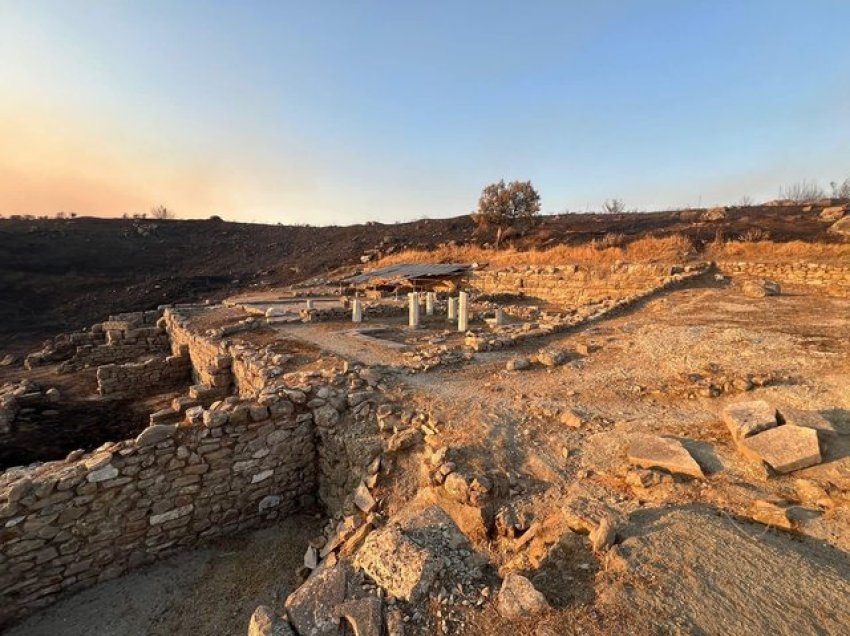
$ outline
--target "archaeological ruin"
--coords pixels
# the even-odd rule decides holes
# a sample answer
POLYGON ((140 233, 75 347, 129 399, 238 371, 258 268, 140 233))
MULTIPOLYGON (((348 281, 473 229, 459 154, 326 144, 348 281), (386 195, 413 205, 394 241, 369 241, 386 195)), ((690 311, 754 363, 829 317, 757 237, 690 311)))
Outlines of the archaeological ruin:
MULTIPOLYGON (((798 576, 822 579, 803 593, 805 600, 832 608, 818 618, 788 617, 788 633, 838 633, 849 624, 850 566, 836 554, 850 548, 850 415, 846 386, 850 266, 813 263, 687 262, 492 268, 463 263, 314 279, 290 288, 247 292, 218 303, 178 304, 113 316, 85 330, 55 337, 27 357, 19 379, 0 388, 0 624, 9 626, 75 594, 213 540, 275 523, 301 511, 322 516, 324 532, 302 546, 301 584, 277 606, 260 605, 243 623, 248 634, 337 634, 342 624, 358 635, 487 632, 512 621, 543 634, 564 633, 559 612, 592 605, 651 612, 669 599, 664 620, 686 617, 710 633, 719 623, 754 634, 777 617, 722 606, 721 589, 732 595, 768 588, 777 604, 793 602, 796 586, 758 580, 761 569, 780 579, 792 562, 789 533, 819 542, 798 576), (668 561, 691 562, 713 585, 694 584, 713 619, 673 588, 682 568, 668 561), (751 561, 736 572, 729 568, 746 554, 751 561)), ((590 625, 600 617, 566 615, 590 625)))

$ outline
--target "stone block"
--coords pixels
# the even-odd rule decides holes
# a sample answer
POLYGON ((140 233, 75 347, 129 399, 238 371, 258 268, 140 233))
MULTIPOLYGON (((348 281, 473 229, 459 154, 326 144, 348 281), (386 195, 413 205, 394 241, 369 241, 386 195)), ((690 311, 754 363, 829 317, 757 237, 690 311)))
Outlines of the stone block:
POLYGON ((698 478, 705 477, 701 468, 679 440, 652 435, 635 435, 628 449, 628 458, 631 463, 642 468, 660 468, 673 473, 698 478))
POLYGON ((787 425, 797 426, 812 429, 816 431, 821 439, 827 439, 837 436, 837 431, 831 422, 815 411, 807 411, 790 408, 784 408, 780 414, 787 425))
POLYGON ((754 401, 742 402, 728 405, 723 412, 723 420, 735 441, 748 437, 777 426, 777 416, 776 409, 762 399, 754 401))
POLYGON ((820 463, 822 459, 818 439, 818 434, 814 429, 803 427, 786 425, 767 430, 740 441, 739 447, 745 456, 763 461, 777 472, 786 473, 805 468, 820 463))

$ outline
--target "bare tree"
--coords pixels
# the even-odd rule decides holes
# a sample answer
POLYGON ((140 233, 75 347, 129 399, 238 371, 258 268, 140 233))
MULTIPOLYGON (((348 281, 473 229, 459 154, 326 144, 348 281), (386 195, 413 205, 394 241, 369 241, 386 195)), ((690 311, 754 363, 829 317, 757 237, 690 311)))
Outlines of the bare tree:
POLYGON ((603 204, 603 213, 612 214, 621 214, 626 212, 626 207, 624 203, 621 199, 617 198, 607 199, 603 204))
POLYGON ((532 218, 538 215, 540 211, 540 198, 530 181, 514 181, 506 185, 503 179, 498 182, 488 185, 483 189, 479 200, 477 212, 473 214, 473 220, 480 226, 485 227, 491 225, 497 226, 496 248, 498 249, 504 230, 516 224, 519 220, 532 218))
POLYGON ((847 178, 840 184, 834 181, 830 182, 831 194, 833 198, 844 199, 850 198, 850 178, 847 178))
POLYGON ((754 201, 752 197, 746 195, 742 196, 738 203, 738 207, 749 207, 754 205, 754 201))
POLYGON ((826 194, 819 184, 815 181, 802 180, 796 183, 780 187, 779 194, 779 199, 785 199, 797 202, 807 202, 825 198, 826 194))
POLYGON ((160 206, 153 207, 150 212, 152 218, 162 220, 174 219, 175 217, 174 213, 166 208, 164 205, 158 205, 160 206))

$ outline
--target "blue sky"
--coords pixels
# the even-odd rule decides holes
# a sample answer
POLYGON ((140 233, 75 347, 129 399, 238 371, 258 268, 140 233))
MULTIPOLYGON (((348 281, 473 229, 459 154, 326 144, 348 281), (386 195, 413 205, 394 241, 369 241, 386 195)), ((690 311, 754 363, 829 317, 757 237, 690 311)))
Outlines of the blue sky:
POLYGON ((75 211, 110 216, 143 211, 162 202, 184 217, 222 216, 242 220, 335 224, 461 215, 474 209, 481 187, 497 179, 532 179, 547 211, 598 209, 605 198, 621 197, 629 207, 649 209, 776 198, 780 185, 803 179, 842 180, 850 175, 850 2, 665 1, 561 2, 123 2, 0 0, 0 140, 0 213, 75 211))

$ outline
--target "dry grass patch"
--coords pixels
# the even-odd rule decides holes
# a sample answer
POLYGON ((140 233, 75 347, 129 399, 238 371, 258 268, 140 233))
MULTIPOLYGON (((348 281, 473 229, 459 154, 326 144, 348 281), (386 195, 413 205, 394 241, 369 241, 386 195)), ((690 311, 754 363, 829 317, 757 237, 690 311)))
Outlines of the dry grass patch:
POLYGON ((694 255, 694 246, 686 237, 675 235, 663 238, 649 237, 639 239, 622 246, 622 236, 613 236, 579 245, 560 245, 544 250, 532 250, 522 251, 512 248, 498 250, 486 249, 476 246, 446 246, 431 250, 409 250, 387 256, 376 263, 377 268, 402 263, 425 263, 472 262, 485 263, 495 267, 525 265, 546 266, 572 263, 594 265, 609 265, 618 261, 637 262, 680 262, 694 255))
POLYGON ((850 243, 812 243, 801 241, 793 241, 780 243, 769 241, 728 241, 726 242, 715 242, 707 245, 704 253, 706 258, 719 261, 730 260, 757 262, 791 262, 796 261, 825 262, 843 264, 850 264, 850 243))

